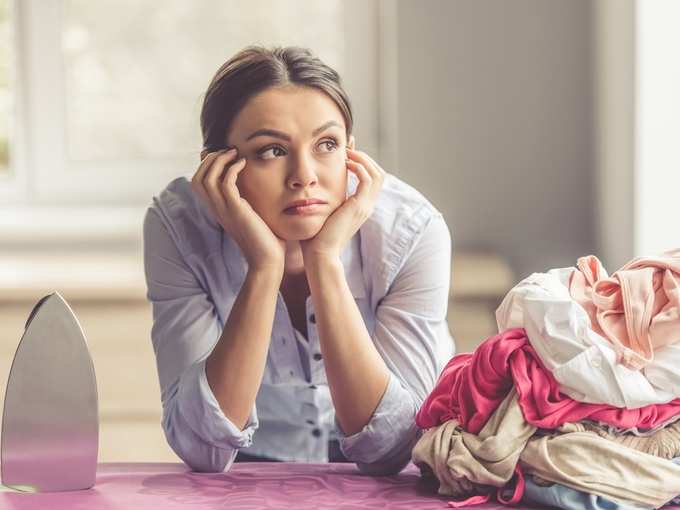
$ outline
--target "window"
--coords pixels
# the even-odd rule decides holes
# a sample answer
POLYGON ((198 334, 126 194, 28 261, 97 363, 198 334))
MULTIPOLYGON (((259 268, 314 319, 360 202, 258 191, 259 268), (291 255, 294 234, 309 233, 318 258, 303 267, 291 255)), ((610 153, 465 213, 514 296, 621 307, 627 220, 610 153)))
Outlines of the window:
MULTIPOLYGON (((381 82, 378 55, 380 46, 380 3, 355 0, 253 0, 247 3, 231 0, 204 0, 196 3, 183 0, 120 0, 116 2, 91 2, 83 0, 0 0, 0 37, 4 38, 0 55, 0 156, 8 161, 0 170, 0 205, 20 208, 85 208, 89 210, 143 210, 155 194, 174 177, 193 174, 198 165, 201 146, 199 118, 202 96, 217 68, 230 56, 248 44, 307 46, 340 73, 354 104, 358 145, 368 151, 379 153, 378 122, 384 102, 377 90, 381 82), (14 90, 10 78, 16 74, 14 90)), ((0 237, 4 222, 0 210, 0 237)), ((15 224, 22 221, 15 212, 15 224)))
POLYGON ((0 178, 7 177, 11 169, 10 156, 10 133, 12 102, 10 81, 11 81, 10 71, 13 67, 13 49, 10 43, 11 39, 10 28, 11 30, 10 16, 8 0, 0 0, 0 178))

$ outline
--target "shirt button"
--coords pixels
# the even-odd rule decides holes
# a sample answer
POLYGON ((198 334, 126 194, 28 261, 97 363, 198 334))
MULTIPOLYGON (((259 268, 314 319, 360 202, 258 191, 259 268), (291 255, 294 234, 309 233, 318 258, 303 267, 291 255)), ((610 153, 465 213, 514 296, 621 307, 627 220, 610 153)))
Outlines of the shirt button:
POLYGON ((312 430, 312 435, 316 437, 320 437, 322 433, 320 429, 318 428, 316 428, 312 430))
POLYGON ((312 420, 308 419, 307 421, 306 419, 306 423, 310 425, 314 425, 312 424, 316 423, 312 420))
POLYGON ((310 317, 310 322, 314 324, 316 323, 315 315, 313 312, 310 317))
POLYGON ((313 357, 315 359, 313 360, 320 361, 322 358, 322 354, 320 353, 315 353, 313 357))
POLYGON ((315 385, 310 385, 309 388, 313 390, 317 389, 317 386, 315 385))
POLYGON ((294 376, 295 374, 296 373, 292 370, 289 371, 290 376, 294 376))

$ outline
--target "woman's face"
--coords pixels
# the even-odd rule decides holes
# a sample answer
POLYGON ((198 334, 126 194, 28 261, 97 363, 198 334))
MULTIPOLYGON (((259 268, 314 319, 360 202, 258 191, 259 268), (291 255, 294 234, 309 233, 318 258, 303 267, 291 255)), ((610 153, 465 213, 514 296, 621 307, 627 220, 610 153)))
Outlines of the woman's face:
MULTIPOLYGON (((329 215, 346 200, 348 172, 345 164, 347 139, 345 123, 341 111, 332 99, 321 91, 309 87, 288 86, 280 88, 269 88, 249 100, 234 119, 227 137, 227 145, 238 149, 238 157, 246 157, 246 165, 239 175, 237 185, 241 195, 263 219, 277 236, 287 241, 309 239, 318 233, 329 215), (291 201, 315 197, 325 201, 314 214, 288 214, 283 211, 291 201)), ((350 137, 349 147, 353 149, 354 139, 350 137)))

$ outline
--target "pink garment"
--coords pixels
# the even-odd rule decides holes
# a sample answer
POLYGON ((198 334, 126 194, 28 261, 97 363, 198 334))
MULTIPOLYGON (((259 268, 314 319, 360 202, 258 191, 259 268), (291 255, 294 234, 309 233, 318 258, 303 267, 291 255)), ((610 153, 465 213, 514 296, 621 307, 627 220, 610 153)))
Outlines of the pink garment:
POLYGON ((594 330, 612 342, 619 355, 621 363, 633 369, 641 369, 653 360, 654 350, 680 341, 680 249, 676 249, 655 257, 639 257, 629 262, 609 277, 598 258, 592 255, 578 259, 577 270, 572 273, 569 284, 570 295, 588 312, 594 330))
POLYGON ((602 422, 625 429, 634 427, 653 428, 664 423, 680 413, 680 397, 666 404, 655 404, 633 409, 619 408, 604 404, 581 403, 559 392, 559 385, 550 372, 544 368, 526 336, 524 329, 514 328, 488 338, 472 353, 464 353, 453 357, 443 370, 433 390, 424 401, 416 416, 416 423, 421 428, 430 428, 455 418, 467 432, 478 434, 513 385, 517 389, 520 407, 527 422, 539 428, 553 429, 567 422, 575 422, 587 419, 602 422))
POLYGON ((486 494, 484 495, 477 495, 466 498, 462 500, 453 500, 448 502, 448 506, 452 508, 463 508, 483 504, 490 500, 490 494, 486 494))

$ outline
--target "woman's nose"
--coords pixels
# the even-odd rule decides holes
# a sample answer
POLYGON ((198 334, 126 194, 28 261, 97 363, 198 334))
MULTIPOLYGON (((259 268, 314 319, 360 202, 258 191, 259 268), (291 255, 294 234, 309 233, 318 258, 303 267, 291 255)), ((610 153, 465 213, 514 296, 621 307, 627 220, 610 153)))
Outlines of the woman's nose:
POLYGON ((303 155, 297 158, 291 158, 292 167, 289 172, 289 183, 295 187, 304 187, 317 182, 317 176, 313 159, 303 155))

